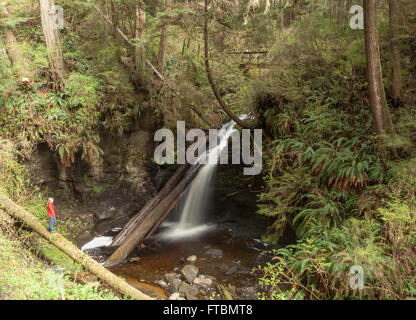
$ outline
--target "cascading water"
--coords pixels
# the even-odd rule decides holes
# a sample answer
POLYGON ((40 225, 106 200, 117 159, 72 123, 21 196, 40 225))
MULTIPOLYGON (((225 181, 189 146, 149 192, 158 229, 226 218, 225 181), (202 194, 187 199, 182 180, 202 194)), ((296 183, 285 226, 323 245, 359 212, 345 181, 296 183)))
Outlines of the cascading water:
POLYGON ((180 210, 179 222, 170 224, 170 230, 163 234, 162 236, 172 238, 181 237, 197 233, 209 227, 203 224, 206 212, 209 204, 210 186, 212 183, 219 161, 221 153, 228 145, 228 141, 234 130, 235 122, 231 121, 222 126, 222 127, 218 132, 218 137, 220 141, 217 145, 207 150, 200 158, 207 157, 207 164, 203 165, 199 172, 193 181, 188 187, 184 196, 180 201, 177 206, 180 210))

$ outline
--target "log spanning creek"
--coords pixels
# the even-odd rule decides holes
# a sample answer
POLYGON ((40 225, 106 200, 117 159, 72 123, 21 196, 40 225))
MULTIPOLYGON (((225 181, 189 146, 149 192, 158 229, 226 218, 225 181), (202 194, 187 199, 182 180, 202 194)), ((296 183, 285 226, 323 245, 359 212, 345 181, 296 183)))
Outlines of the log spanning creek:
POLYGON ((207 209, 214 200, 211 193, 221 151, 227 146, 227 141, 233 132, 235 123, 231 121, 223 126, 219 132, 221 144, 207 151, 208 164, 199 167, 195 166, 188 168, 186 174, 184 168, 180 168, 155 198, 148 202, 145 206, 122 230, 114 229, 102 236, 95 238, 83 246, 82 250, 88 253, 114 273, 146 294, 159 299, 179 300, 184 299, 225 299, 231 296, 235 299, 256 299, 261 289, 258 285, 259 273, 252 270, 259 265, 263 265, 269 258, 266 252, 268 246, 259 240, 259 236, 263 230, 256 229, 255 213, 248 208, 237 209, 237 217, 219 219, 207 209), (170 203, 162 204, 181 184, 179 177, 183 180, 192 177, 192 182, 178 192, 170 203), (118 249, 109 257, 105 254, 107 246, 113 246, 116 242, 118 249), (133 253, 138 251, 138 257, 127 259, 133 253), (150 225, 149 229, 142 231, 143 225, 150 225), (152 220, 146 218, 152 214, 152 220))

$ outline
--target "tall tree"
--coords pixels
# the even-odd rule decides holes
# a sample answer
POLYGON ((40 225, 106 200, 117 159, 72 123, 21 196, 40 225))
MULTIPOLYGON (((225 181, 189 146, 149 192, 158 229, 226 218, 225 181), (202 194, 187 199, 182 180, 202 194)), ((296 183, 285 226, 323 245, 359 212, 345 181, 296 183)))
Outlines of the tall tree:
POLYGON ((60 39, 59 35, 59 31, 53 18, 53 15, 51 15, 50 11, 55 5, 54 0, 39 0, 41 19, 42 27, 47 49, 50 66, 54 80, 59 83, 63 83, 65 80, 65 75, 64 64, 60 39))
MULTIPOLYGON (((146 17, 144 8, 144 4, 141 0, 140 3, 136 4, 136 8, 135 29, 135 38, 137 39, 141 39, 143 35, 145 25, 146 17)), ((144 46, 140 43, 138 46, 136 43, 135 52, 135 58, 136 70, 143 69, 145 65, 145 51, 144 46)))
POLYGON ((399 26, 400 22, 399 11, 399 4, 398 0, 389 0, 389 7, 390 29, 391 46, 392 56, 392 85, 393 99, 396 104, 400 100, 402 92, 401 62, 400 43, 399 26))
MULTIPOLYGON (((161 31, 159 48, 158 59, 157 68, 159 72, 160 72, 163 76, 166 59, 168 43, 168 38, 169 22, 163 22, 162 24, 161 31)), ((165 12, 169 10, 170 6, 170 0, 164 0, 164 10, 165 12)))
POLYGON ((383 83, 379 44, 377 25, 377 21, 376 0, 364 0, 364 24, 365 42, 367 66, 368 86, 371 107, 374 120, 376 126, 376 130, 379 135, 389 134, 394 132, 393 126, 388 109, 383 83))

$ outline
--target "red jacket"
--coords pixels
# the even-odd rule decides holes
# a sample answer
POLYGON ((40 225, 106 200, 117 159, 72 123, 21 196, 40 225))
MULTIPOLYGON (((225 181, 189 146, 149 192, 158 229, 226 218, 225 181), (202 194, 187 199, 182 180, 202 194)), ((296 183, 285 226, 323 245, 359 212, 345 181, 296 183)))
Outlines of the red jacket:
POLYGON ((55 210, 52 202, 48 202, 47 206, 48 216, 49 217, 56 217, 55 212, 55 210))

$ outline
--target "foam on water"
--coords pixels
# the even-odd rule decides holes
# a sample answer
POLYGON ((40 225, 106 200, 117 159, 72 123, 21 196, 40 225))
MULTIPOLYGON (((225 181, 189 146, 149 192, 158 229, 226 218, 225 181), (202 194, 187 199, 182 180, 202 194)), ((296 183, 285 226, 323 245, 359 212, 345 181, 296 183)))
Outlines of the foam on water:
POLYGON ((81 248, 81 251, 83 251, 106 246, 110 245, 113 239, 113 237, 108 237, 103 236, 99 237, 96 237, 92 240, 86 244, 81 248))

